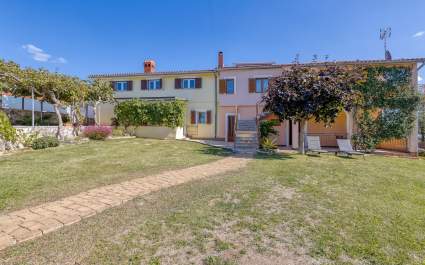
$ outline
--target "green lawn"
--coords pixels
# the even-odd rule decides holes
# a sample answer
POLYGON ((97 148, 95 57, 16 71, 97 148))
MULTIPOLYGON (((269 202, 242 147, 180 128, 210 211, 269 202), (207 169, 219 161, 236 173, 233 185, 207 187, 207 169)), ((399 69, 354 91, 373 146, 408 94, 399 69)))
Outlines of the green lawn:
POLYGON ((245 169, 163 190, 137 199, 40 238, 5 250, 0 255, 0 264, 204 264, 208 265, 261 264, 412 264, 424 265, 425 258, 425 160, 374 156, 350 159, 326 155, 318 157, 292 155, 288 156, 258 156, 245 169))
POLYGON ((182 141, 171 141, 136 139, 124 139, 122 140, 110 140, 103 142, 92 141, 78 145, 68 145, 42 150, 24 152, 6 156, 0 156, 0 214, 8 211, 53 200, 98 186, 109 184, 166 170, 185 167, 197 164, 206 163, 220 158, 221 155, 226 153, 221 150, 194 143, 182 141))

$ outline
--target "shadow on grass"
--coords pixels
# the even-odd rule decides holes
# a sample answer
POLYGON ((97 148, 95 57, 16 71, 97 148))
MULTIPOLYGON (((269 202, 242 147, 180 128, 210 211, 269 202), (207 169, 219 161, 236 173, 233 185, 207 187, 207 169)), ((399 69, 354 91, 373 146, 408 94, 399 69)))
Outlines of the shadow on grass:
POLYGON ((284 160, 293 159, 292 155, 288 154, 270 153, 272 154, 259 153, 254 156, 254 159, 271 160, 284 160))
POLYGON ((201 149, 196 152, 203 154, 225 157, 230 156, 234 154, 231 150, 225 148, 209 146, 207 145, 203 145, 201 149))
POLYGON ((348 160, 356 159, 352 156, 345 156, 337 155, 336 157, 343 159, 350 159, 348 160))

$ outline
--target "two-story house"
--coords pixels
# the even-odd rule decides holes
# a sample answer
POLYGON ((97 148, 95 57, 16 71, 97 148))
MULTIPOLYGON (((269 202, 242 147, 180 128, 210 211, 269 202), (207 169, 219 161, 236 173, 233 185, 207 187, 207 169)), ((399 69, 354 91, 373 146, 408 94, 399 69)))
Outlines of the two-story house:
MULTIPOLYGON (((119 101, 131 99, 158 100, 183 100, 187 101, 187 111, 184 132, 188 137, 199 138, 215 138, 216 118, 216 91, 217 87, 216 80, 216 70, 173 71, 161 72, 156 72, 156 63, 152 60, 146 60, 144 63, 144 73, 138 73, 95 74, 90 76, 91 79, 99 79, 110 82, 115 91, 115 99, 119 101)), ((114 116, 113 110, 114 104, 102 104, 99 108, 97 120, 103 125, 110 125, 114 116)))
MULTIPOLYGON (((294 64, 256 63, 247 63, 225 66, 223 52, 218 53, 218 64, 215 69, 207 70, 179 71, 157 72, 155 62, 151 60, 144 61, 144 73, 124 73, 91 75, 90 78, 109 81, 114 88, 116 101, 135 98, 149 100, 173 100, 178 99, 187 101, 187 110, 184 134, 192 138, 216 138, 231 142, 235 140, 235 130, 238 120, 256 120, 260 117, 264 117, 261 100, 263 94, 267 91, 270 80, 274 77, 279 76, 284 69, 290 68, 294 64)), ((336 146, 336 138, 346 138, 350 139, 355 129, 353 113, 341 112, 334 123, 330 126, 310 120, 307 125, 307 135, 320 136, 322 146, 336 146)), ((334 63, 345 66, 400 66, 409 67, 412 72, 412 87, 418 90, 417 76, 418 64, 424 65, 425 59, 417 59, 344 61, 334 63)), ((299 126, 295 121, 284 121, 277 128, 279 132, 277 139, 277 144, 294 148, 298 148, 299 126)), ((380 144, 381 148, 415 153, 417 149, 417 125, 415 125, 410 136, 405 139, 398 139, 380 144)), ((97 120, 102 124, 111 124, 113 116, 113 104, 104 104, 99 108, 97 120)), ((326 63, 308 63, 302 65, 306 67, 320 67, 326 63)))
MULTIPOLYGON (((284 69, 290 68, 294 64, 254 63, 235 64, 231 66, 224 66, 223 52, 219 52, 217 69, 219 78, 218 114, 217 137, 229 141, 234 141, 235 137, 235 131, 237 120, 256 120, 263 115, 261 99, 263 95, 267 90, 268 84, 273 77, 279 76, 284 69)), ((334 123, 329 126, 312 120, 308 121, 307 126, 307 134, 313 136, 320 136, 322 146, 336 147, 337 143, 336 139, 342 138, 346 138, 350 139, 355 129, 353 113, 341 112, 338 116, 334 123)), ((412 73, 412 88, 418 90, 417 73, 418 75, 418 64, 424 65, 425 59, 419 58, 418 59, 343 61, 334 63, 344 66, 354 66, 358 65, 365 66, 401 66, 410 68, 412 73)), ((279 132, 277 140, 277 144, 294 148, 298 148, 299 126, 295 121, 284 121, 276 128, 279 132)), ((405 139, 396 139, 379 144, 379 148, 416 153, 417 151, 417 125, 416 122, 410 136, 405 139)), ((308 63, 302 65, 306 67, 320 67, 327 63, 308 63)))

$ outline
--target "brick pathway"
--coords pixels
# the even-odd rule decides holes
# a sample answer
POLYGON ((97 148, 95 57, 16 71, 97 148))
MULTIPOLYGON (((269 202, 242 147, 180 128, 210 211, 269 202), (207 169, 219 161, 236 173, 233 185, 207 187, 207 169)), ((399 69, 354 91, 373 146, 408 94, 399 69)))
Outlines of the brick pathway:
POLYGON ((187 182, 193 180, 199 179, 233 170, 237 170, 245 166, 249 159, 241 157, 229 157, 217 161, 206 164, 178 170, 168 171, 154 175, 92 189, 60 200, 21 210, 9 213, 5 215, 0 215, 0 250, 12 245, 35 238, 56 230, 64 226, 73 224, 80 221, 81 219, 89 217, 101 212, 106 209, 120 205, 136 197, 155 191, 187 182))

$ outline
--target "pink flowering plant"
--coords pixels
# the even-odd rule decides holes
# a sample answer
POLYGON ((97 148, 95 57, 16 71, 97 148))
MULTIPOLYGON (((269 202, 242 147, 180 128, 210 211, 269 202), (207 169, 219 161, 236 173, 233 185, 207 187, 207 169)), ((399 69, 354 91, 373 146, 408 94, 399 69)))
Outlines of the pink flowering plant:
POLYGON ((88 126, 84 128, 83 132, 84 136, 85 136, 92 140, 104 140, 112 134, 112 128, 108 126, 88 126))

